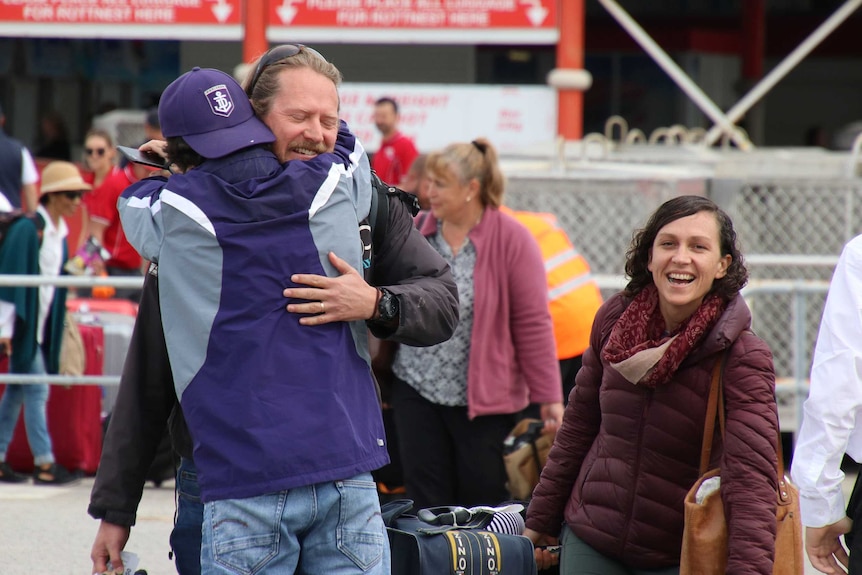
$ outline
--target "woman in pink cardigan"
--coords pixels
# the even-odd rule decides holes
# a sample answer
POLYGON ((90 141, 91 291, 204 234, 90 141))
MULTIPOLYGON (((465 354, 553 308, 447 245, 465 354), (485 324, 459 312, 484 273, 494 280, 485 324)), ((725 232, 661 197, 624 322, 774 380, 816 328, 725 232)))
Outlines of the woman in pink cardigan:
POLYGON ((455 144, 428 156, 426 170, 433 180, 428 194, 432 212, 420 222, 420 231, 451 266, 459 292, 461 321, 450 341, 426 348, 400 346, 392 367, 397 380, 391 393, 407 492, 417 508, 456 504, 466 506, 496 504, 508 498, 501 443, 529 403, 541 404, 541 415, 551 429, 560 424, 563 412, 560 378, 549 311, 546 277, 539 247, 527 229, 498 209, 502 201, 504 182, 493 146, 485 139, 455 144))

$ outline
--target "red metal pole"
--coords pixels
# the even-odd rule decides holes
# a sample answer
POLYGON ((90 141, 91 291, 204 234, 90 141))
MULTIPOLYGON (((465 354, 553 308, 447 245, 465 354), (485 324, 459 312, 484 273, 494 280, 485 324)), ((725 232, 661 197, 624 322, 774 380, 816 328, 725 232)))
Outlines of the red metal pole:
POLYGON ((765 24, 766 0, 745 0, 742 4, 743 29, 742 48, 742 77, 746 80, 758 80, 763 76, 764 66, 765 38, 765 24))
MULTIPOLYGON (((558 4, 560 24, 560 35, 557 47, 557 59, 556 68, 561 69, 583 69, 584 62, 585 14, 585 0, 560 0, 558 4)), ((570 89, 560 89, 558 93, 558 135, 562 136, 567 140, 580 140, 583 135, 583 92, 570 89)))
POLYGON ((266 36, 267 23, 269 0, 241 0, 244 14, 243 62, 249 63, 268 50, 269 46, 266 36))

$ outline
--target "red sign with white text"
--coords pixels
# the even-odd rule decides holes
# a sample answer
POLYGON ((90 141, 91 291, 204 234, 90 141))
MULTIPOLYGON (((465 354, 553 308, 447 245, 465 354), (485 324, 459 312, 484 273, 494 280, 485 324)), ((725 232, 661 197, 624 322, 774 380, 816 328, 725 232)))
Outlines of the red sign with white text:
MULTIPOLYGON (((329 29, 330 41, 351 41, 364 38, 372 29, 383 36, 377 36, 377 40, 416 42, 451 41, 469 43, 471 39, 502 38, 506 31, 521 36, 555 39, 557 24, 557 0, 271 0, 269 22, 271 27, 290 27, 282 34, 278 31, 270 35, 277 41, 282 35, 307 38, 302 29, 329 29), (423 32, 438 33, 443 31, 460 35, 453 38, 448 35, 424 38, 423 32)), ((374 37, 368 36, 368 41, 374 41, 374 37)), ((311 38, 319 39, 312 33, 311 38)))
MULTIPOLYGON (((152 26, 154 30, 164 25, 191 26, 204 26, 239 25, 242 19, 241 0, 0 0, 0 23, 5 27, 12 25, 23 25, 26 33, 28 26, 43 25, 69 25, 88 26, 87 30, 110 26, 114 31, 102 36, 125 37, 128 33, 123 29, 143 26, 152 26)), ((156 31, 154 36, 163 37, 162 33, 156 31)), ((73 34, 62 34, 62 36, 77 35, 73 34)))

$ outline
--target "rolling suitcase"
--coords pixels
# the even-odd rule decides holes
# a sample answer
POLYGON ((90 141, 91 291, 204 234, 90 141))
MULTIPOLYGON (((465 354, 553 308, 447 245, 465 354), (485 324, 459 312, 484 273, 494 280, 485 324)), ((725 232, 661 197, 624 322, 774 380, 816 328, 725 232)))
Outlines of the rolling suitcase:
MULTIPOLYGON (((77 298, 68 300, 67 306, 70 311, 76 312, 80 322, 101 326, 104 334, 104 351, 103 374, 121 376, 136 318, 138 305, 128 300, 121 299, 77 298)), ((118 391, 118 386, 105 386, 102 403, 102 411, 105 416, 112 411, 118 391)))
MULTIPOLYGON (((102 391, 98 385, 85 385, 63 386, 51 385, 47 406, 47 423, 56 462, 70 471, 79 471, 89 475, 95 474, 101 454, 102 437, 101 432, 101 417, 102 391)), ((85 375, 101 375, 104 345, 101 327, 78 323, 85 347, 86 359, 85 375)), ((12 441, 7 452, 7 461, 17 472, 30 473, 33 469, 33 457, 27 441, 23 415, 18 418, 12 441)))
MULTIPOLYGON (((81 298, 69 301, 69 307, 78 310, 80 317, 98 323, 104 331, 105 344, 104 363, 104 375, 122 375, 137 316, 138 304, 125 299, 81 298)), ((167 430, 161 441, 152 464, 145 478, 159 488, 164 481, 175 478, 178 458, 173 449, 167 430)), ((102 407, 103 420, 102 435, 107 430, 114 404, 119 390, 119 386, 106 386, 104 392, 102 407)))

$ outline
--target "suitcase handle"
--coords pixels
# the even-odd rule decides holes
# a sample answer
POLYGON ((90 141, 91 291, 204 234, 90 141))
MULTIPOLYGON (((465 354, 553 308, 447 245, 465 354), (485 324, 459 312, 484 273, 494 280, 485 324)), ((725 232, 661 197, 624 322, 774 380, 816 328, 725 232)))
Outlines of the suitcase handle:
POLYGON ((385 525, 388 527, 392 527, 393 522, 398 518, 412 510, 414 504, 413 500, 407 499, 401 499, 388 502, 381 506, 381 515, 385 525))

